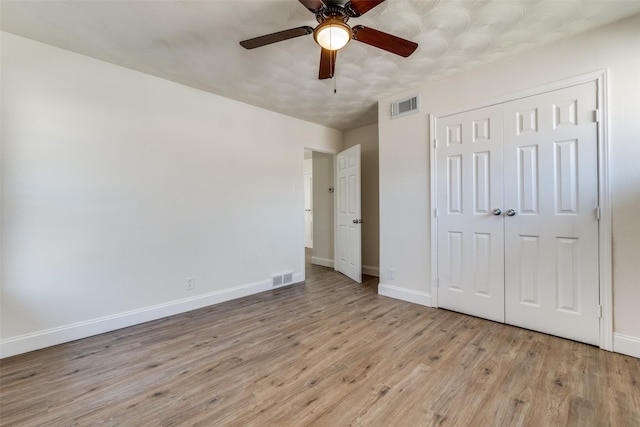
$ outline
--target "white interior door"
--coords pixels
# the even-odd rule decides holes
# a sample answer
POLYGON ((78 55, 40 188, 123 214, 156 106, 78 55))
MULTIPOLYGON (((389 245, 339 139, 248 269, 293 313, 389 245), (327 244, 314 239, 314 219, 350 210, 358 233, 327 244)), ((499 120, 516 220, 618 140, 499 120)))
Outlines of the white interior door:
POLYGON ((436 123, 437 259, 439 281, 438 306, 592 344, 599 344, 598 222, 597 160, 596 83, 592 82, 525 98, 491 107, 439 118, 436 123))
POLYGON ((306 173, 304 176, 304 188, 305 210, 304 214, 305 226, 305 247, 309 248, 313 248, 313 213, 312 202, 313 198, 312 193, 312 181, 313 173, 306 173))
POLYGON ((438 247, 438 271, 439 277, 438 306, 497 321, 504 322, 504 257, 503 218, 495 209, 502 209, 502 108, 493 106, 438 119, 436 131, 438 247))
POLYGON ((508 323, 592 344, 599 344, 598 220, 596 211, 598 204, 597 160, 596 83, 592 82, 510 102, 504 105, 505 195, 505 209, 513 209, 515 216, 505 216, 505 315, 508 323))
POLYGON ((336 262, 335 269, 359 283, 362 281, 361 246, 361 152, 359 144, 337 154, 336 159, 337 166, 336 175, 337 187, 336 191, 337 205, 337 215, 336 262))

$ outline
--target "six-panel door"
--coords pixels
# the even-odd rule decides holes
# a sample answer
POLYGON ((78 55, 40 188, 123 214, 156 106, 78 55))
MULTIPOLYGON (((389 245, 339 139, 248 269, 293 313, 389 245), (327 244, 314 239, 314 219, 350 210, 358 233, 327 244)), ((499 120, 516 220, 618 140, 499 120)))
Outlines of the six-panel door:
POLYGON ((439 281, 438 306, 497 321, 504 322, 504 252, 503 221, 501 215, 494 215, 494 209, 502 209, 502 110, 499 106, 475 110, 438 119, 436 139, 437 143, 437 170, 438 192, 437 198, 438 222, 438 267, 439 281))
POLYGON ((336 158, 337 174, 337 207, 338 217, 336 251, 336 270, 346 275, 361 284, 362 280, 361 231, 361 148, 359 144, 337 154, 336 158))
POLYGON ((597 161, 596 84, 593 82, 522 99, 504 104, 504 182, 505 208, 515 209, 516 215, 505 218, 505 318, 508 323, 593 344, 599 344, 599 301, 597 193, 597 161))
POLYGON ((597 162, 596 83, 592 82, 546 93, 490 107, 438 118, 436 125, 438 292, 438 303, 441 307, 593 344, 599 343, 599 307, 597 193, 597 162))

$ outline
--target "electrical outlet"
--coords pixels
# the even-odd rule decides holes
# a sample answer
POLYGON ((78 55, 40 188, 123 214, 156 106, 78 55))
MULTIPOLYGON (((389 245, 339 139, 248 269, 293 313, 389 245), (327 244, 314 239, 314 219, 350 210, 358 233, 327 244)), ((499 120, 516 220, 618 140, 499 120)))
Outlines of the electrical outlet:
POLYGON ((195 282, 193 277, 189 277, 185 278, 185 286, 186 290, 193 290, 195 287, 195 282))

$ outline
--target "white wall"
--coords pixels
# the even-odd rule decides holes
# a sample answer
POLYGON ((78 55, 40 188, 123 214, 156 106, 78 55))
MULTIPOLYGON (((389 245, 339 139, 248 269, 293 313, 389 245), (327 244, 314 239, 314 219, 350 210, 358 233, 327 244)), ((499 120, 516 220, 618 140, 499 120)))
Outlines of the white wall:
POLYGON ((342 149, 342 132, 281 115, 2 32, 2 131, 2 220, 1 354, 6 356, 183 311, 270 288, 270 274, 291 270, 299 281, 304 276, 302 163, 304 146, 332 153, 342 149), (184 278, 194 276, 196 289, 185 291, 184 278))
POLYGON ((328 189, 334 187, 334 155, 317 152, 313 152, 312 156, 313 166, 313 197, 314 221, 313 226, 314 244, 311 262, 315 264, 333 268, 334 266, 334 203, 335 193, 330 193, 328 189))
POLYGON ((379 177, 378 150, 378 125, 374 124, 345 132, 344 137, 345 149, 360 144, 361 148, 361 210, 363 222, 362 227, 362 261, 363 273, 375 276, 379 275, 379 177))
POLYGON ((456 110, 523 90, 606 68, 609 72, 609 135, 612 196, 613 240, 614 350, 640 357, 640 261, 640 170, 637 166, 640 152, 640 14, 625 20, 495 63, 482 66, 471 72, 429 85, 420 89, 422 107, 420 113, 395 120, 389 118, 389 106, 391 101, 416 92, 405 92, 379 101, 380 162, 381 282, 396 296, 429 304, 431 295, 430 246, 429 167, 428 114, 456 110), (389 279, 386 273, 389 268, 395 268, 395 279, 389 279))

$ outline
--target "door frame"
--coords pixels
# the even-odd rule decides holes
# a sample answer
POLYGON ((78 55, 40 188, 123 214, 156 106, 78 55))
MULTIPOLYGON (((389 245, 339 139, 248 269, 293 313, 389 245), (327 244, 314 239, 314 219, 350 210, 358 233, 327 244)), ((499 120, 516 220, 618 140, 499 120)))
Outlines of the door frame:
MULTIPOLYGON (((313 182, 313 172, 304 172, 303 183, 304 201, 305 205, 304 207, 305 237, 305 248, 313 249, 313 182), (309 226, 307 223, 307 213, 309 214, 311 223, 309 226), (308 227, 310 227, 310 239, 307 239, 308 231, 309 231, 308 227), (307 197, 309 197, 309 207, 307 207, 307 197), (307 181, 309 178, 309 184, 307 187, 307 181)), ((311 159, 305 159, 305 163, 308 160, 313 160, 311 159)))
POLYGON ((433 307, 437 307, 438 303, 437 214, 437 176, 435 150, 435 127, 437 118, 486 107, 585 83, 596 82, 597 90, 597 108, 598 168, 597 172, 600 221, 598 225, 599 248, 598 249, 600 308, 600 348, 613 352, 612 265, 612 231, 610 167, 608 133, 607 91, 608 69, 604 69, 509 94, 453 109, 435 112, 428 115, 429 124, 430 164, 431 242, 431 279, 430 283, 433 307))

